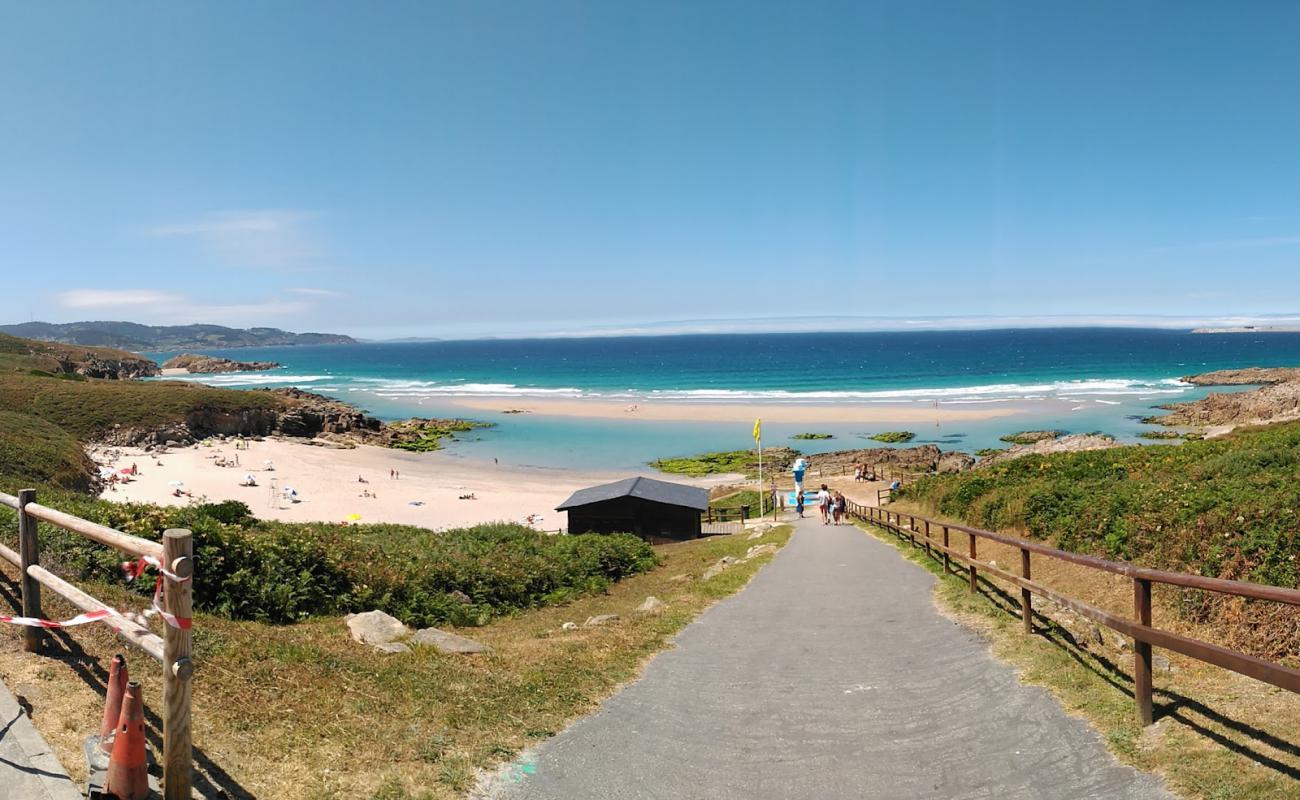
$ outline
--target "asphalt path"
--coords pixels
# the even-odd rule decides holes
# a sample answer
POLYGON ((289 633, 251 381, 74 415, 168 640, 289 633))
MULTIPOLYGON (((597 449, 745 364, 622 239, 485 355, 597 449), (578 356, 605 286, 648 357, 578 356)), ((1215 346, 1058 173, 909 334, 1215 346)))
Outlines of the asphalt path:
POLYGON ((675 646, 653 659, 640 679, 604 703, 599 711, 526 753, 486 783, 474 796, 494 800, 687 800, 691 799, 832 800, 839 798, 889 798, 1078 800, 1082 798, 1173 800, 1156 778, 1118 763, 1084 721, 1068 716, 1044 690, 1020 684, 1011 668, 994 660, 980 636, 939 614, 931 600, 935 577, 859 529, 801 521, 790 543, 741 592, 715 605, 679 634, 675 646))

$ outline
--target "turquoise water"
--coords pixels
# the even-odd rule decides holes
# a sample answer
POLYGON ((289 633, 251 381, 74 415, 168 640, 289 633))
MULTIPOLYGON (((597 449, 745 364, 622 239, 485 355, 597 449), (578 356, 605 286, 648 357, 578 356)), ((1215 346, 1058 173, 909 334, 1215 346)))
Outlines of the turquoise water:
MULTIPOLYGON (((1179 376, 1226 367, 1300 365, 1300 334, 1198 335, 1183 331, 1120 329, 1054 329, 950 332, 783 334, 429 342, 205 351, 234 358, 276 360, 286 368, 268 373, 201 376, 203 382, 236 388, 295 385, 352 402, 383 418, 468 414, 452 405, 459 397, 501 397, 505 409, 511 397, 597 398, 627 402, 839 404, 962 408, 1032 406, 1030 415, 959 424, 909 424, 919 442, 934 441, 947 450, 997 446, 999 435, 1031 427, 1052 427, 1075 432, 1099 430, 1125 438, 1135 437, 1154 405, 1198 398, 1206 392, 1180 383, 1179 376)), ((483 412, 473 416, 498 424, 452 447, 463 456, 548 466, 633 467, 658 457, 749 446, 749 425, 582 419, 483 412)), ((765 445, 789 444, 810 453, 872 444, 864 436, 897 425, 765 425, 765 445), (835 435, 831 440, 794 442, 788 437, 809 427, 835 435)))

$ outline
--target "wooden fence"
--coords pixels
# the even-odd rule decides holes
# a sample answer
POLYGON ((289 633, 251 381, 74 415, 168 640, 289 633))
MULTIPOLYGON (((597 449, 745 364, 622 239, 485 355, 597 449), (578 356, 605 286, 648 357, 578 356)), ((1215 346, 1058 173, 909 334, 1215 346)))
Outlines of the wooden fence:
MULTIPOLYGON (((46 522, 115 549, 135 559, 154 558, 175 578, 163 573, 163 610, 178 619, 188 621, 192 612, 192 538, 189 530, 166 530, 161 544, 134 536, 37 504, 34 490, 22 490, 17 497, 0 492, 0 504, 17 511, 19 552, 0 544, 0 556, 19 569, 23 617, 43 618, 40 593, 42 585, 84 612, 112 611, 111 607, 41 567, 37 522, 46 522)), ((166 800, 190 800, 192 776, 191 712, 192 638, 190 629, 166 624, 161 638, 143 626, 114 612, 102 619, 123 640, 150 656, 162 666, 164 710, 163 715, 163 793, 166 800)), ((24 627, 24 649, 34 653, 40 649, 46 631, 40 627, 24 627)))
POLYGON ((952 571, 952 561, 964 566, 971 593, 977 592, 978 574, 982 571, 1020 588, 1021 616, 1025 633, 1033 633, 1032 595, 1048 598, 1082 616, 1134 640, 1134 692, 1138 721, 1145 727, 1153 722, 1152 647, 1161 647, 1300 694, 1300 671, 1217 645, 1156 628, 1152 624, 1151 587, 1157 583, 1239 597, 1300 606, 1300 590, 1151 569, 1065 551, 1036 542, 974 528, 896 513, 885 509, 849 503, 849 511, 854 517, 882 528, 925 549, 926 554, 942 561, 945 573, 952 571), (1031 579, 1031 553, 1132 579, 1134 594, 1134 614, 1131 620, 1065 595, 1031 579), (1017 548, 1021 555, 1019 575, 977 561, 977 541, 982 539, 1017 548), (966 538, 966 552, 949 542, 953 532, 966 538))

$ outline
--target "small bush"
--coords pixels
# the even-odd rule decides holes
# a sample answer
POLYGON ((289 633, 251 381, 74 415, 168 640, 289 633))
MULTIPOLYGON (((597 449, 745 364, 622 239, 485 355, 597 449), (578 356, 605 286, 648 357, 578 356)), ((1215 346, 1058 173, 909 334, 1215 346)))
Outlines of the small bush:
POLYGON ((870 439, 884 443, 904 443, 912 441, 916 435, 914 432, 906 431, 888 431, 869 436, 870 439))

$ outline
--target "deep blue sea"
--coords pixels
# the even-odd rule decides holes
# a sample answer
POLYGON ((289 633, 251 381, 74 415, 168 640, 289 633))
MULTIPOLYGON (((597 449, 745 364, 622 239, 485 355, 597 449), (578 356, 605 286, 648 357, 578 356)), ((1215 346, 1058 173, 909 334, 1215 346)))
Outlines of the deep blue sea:
MULTIPOLYGON (((948 450, 996 446, 999 435, 1031 427, 1052 427, 1076 432, 1100 430, 1125 438, 1135 437, 1154 405, 1201 397, 1206 392, 1179 382, 1180 376, 1227 367, 1300 365, 1300 334, 1193 334, 1184 330, 1076 329, 705 335, 566 339, 484 340, 242 349, 204 352, 245 360, 275 360, 286 366, 275 372, 197 377, 214 385, 236 387, 293 385, 348 400, 384 418, 449 414, 482 418, 498 425, 452 447, 464 456, 549 466, 633 467, 657 457, 750 446, 749 426, 473 413, 453 406, 458 396, 599 398, 631 403, 652 400, 697 403, 925 404, 929 406, 1031 405, 1033 415, 961 424, 911 426, 920 441, 935 441, 948 450)), ((765 445, 794 444, 788 436, 810 427, 836 435, 829 441, 796 443, 807 452, 869 445, 867 425, 767 425, 765 445)), ((161 360, 175 353, 149 354, 161 360)))

